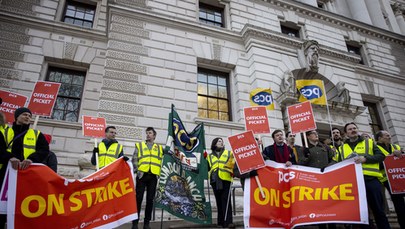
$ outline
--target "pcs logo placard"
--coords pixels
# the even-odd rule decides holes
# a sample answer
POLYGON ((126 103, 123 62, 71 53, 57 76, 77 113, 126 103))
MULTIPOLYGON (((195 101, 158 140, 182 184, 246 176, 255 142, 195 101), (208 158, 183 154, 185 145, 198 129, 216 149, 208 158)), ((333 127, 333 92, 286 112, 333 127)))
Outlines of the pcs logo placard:
POLYGON ((315 85, 307 85, 309 86, 305 86, 300 89, 300 93, 308 100, 321 98, 323 96, 323 92, 321 88, 315 85))
POLYGON ((273 103, 273 99, 271 94, 267 92, 263 91, 261 91, 252 96, 251 98, 254 103, 261 106, 267 106, 273 103))

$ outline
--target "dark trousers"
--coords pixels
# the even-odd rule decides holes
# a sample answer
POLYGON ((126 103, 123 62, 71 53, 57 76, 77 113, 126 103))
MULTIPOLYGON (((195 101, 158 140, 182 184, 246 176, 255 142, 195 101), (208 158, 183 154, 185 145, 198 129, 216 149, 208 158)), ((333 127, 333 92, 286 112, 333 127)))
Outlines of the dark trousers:
POLYGON ((390 194, 392 201, 393 202, 395 211, 397 215, 397 219, 401 229, 405 229, 405 203, 404 199, 405 195, 403 194, 392 194, 390 188, 388 181, 385 181, 384 184, 385 188, 386 187, 390 194))
POLYGON ((137 177, 136 180, 136 196, 137 202, 138 216, 138 220, 134 220, 133 223, 137 223, 140 218, 141 209, 144 193, 146 189, 146 199, 145 218, 144 222, 148 224, 152 217, 153 205, 154 200, 156 191, 157 183, 158 179, 156 175, 149 173, 144 173, 141 179, 137 177))
POLYGON ((216 183, 211 183, 216 200, 217 208, 218 217, 217 215, 218 226, 227 227, 230 225, 229 224, 233 223, 232 214, 232 207, 230 199, 230 192, 231 182, 222 180, 222 189, 218 190, 217 186, 216 188, 216 183), (226 212, 227 206, 228 204, 228 209, 226 212))
MULTIPOLYGON (((373 214, 378 229, 390 229, 390 225, 388 221, 388 219, 384 210, 384 197, 382 191, 381 184, 377 178, 369 179, 365 178, 365 184, 367 199, 368 206, 369 206, 373 214)), ((361 228, 370 228, 370 224, 366 226, 361 228)))
POLYGON ((5 227, 5 226, 7 219, 7 215, 5 214, 0 214, 0 229, 4 229, 5 227))

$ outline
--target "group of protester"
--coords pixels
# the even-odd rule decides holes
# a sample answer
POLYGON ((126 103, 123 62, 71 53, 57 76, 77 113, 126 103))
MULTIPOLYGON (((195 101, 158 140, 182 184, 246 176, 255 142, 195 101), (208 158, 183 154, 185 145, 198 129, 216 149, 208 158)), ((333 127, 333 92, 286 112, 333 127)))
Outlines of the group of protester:
MULTIPOLYGON (((265 160, 270 160, 290 166, 295 164, 319 168, 323 172, 325 167, 349 158, 354 158, 355 162, 362 163, 368 205, 372 211, 378 229, 390 228, 384 208, 384 196, 382 190, 382 184, 390 191, 389 185, 382 164, 386 156, 392 154, 400 158, 405 157, 399 146, 391 143, 391 136, 387 131, 383 130, 376 133, 375 140, 360 135, 356 124, 352 122, 345 125, 343 130, 346 135, 344 139, 341 132, 338 128, 333 128, 331 132, 331 146, 320 142, 316 129, 305 133, 308 143, 308 147, 299 146, 295 144, 295 135, 288 132, 284 135, 283 130, 276 130, 271 134, 274 143, 264 148, 262 153, 265 160)), ((49 149, 50 136, 45 135, 39 131, 29 128, 32 114, 28 108, 20 107, 14 113, 15 120, 11 128, 7 125, 4 115, 0 113, 0 170, 0 183, 4 180, 7 165, 9 161, 13 169, 26 169, 33 163, 44 163, 57 172, 57 163, 56 156, 49 149)), ((232 151, 225 149, 223 138, 215 138, 211 145, 211 153, 205 156, 209 167, 209 180, 214 192, 218 211, 217 221, 218 227, 233 228, 232 215, 232 208, 230 198, 230 190, 234 176, 241 178, 242 186, 245 178, 257 176, 257 170, 241 175, 238 170, 234 160, 232 151)), ((146 203, 144 223, 143 229, 149 229, 153 208, 153 204, 163 156, 163 147, 155 143, 156 133, 153 127, 147 127, 146 132, 146 140, 135 145, 135 149, 132 159, 136 175, 136 190, 138 213, 140 215, 143 198, 146 190, 146 203)), ((123 147, 115 138, 117 131, 114 126, 108 126, 105 130, 105 138, 94 148, 91 163, 101 169, 124 155, 123 147)), ((400 226, 405 229, 405 211, 404 196, 390 193, 400 226)), ((0 214, 0 228, 4 228, 6 216, 0 214)), ((138 229, 138 219, 132 222, 132 229, 138 229)), ((328 228, 335 228, 334 224, 329 224, 328 228)), ((326 228, 326 224, 319 227, 326 228)), ((257 139, 260 146, 261 141, 257 139)))

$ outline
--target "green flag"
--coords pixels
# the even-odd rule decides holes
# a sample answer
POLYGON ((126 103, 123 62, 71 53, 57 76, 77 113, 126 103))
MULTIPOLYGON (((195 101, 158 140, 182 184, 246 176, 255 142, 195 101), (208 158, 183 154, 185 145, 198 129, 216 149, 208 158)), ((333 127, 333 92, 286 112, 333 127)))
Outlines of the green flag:
POLYGON ((191 133, 187 133, 179 116, 172 105, 172 111, 169 115, 168 136, 165 152, 163 159, 160 177, 155 201, 156 207, 164 209, 175 216, 191 222, 202 224, 211 224, 212 220, 211 207, 210 203, 206 201, 204 193, 204 181, 208 176, 208 166, 204 156, 205 147, 204 128, 203 123, 199 124, 191 133))

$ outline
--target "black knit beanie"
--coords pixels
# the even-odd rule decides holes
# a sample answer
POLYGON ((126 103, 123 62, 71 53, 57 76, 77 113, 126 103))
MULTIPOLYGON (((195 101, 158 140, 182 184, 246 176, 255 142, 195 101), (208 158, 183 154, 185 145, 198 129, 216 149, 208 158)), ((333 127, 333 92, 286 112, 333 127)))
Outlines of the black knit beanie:
POLYGON ((25 107, 21 107, 17 109, 16 109, 14 113, 15 120, 17 120, 18 116, 20 116, 22 113, 27 112, 31 114, 32 115, 31 111, 27 108, 25 107))

